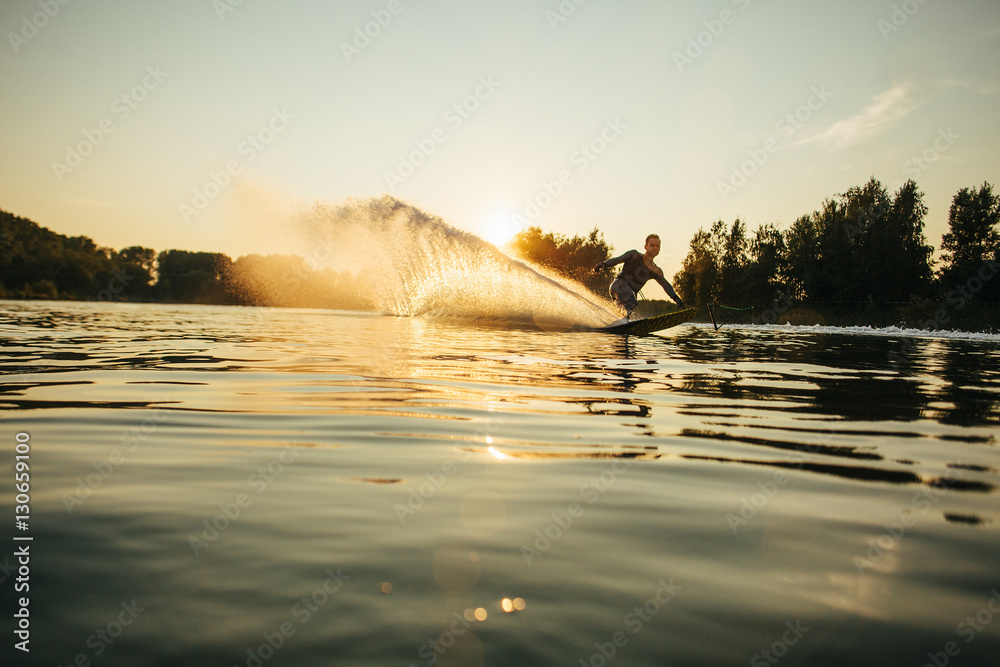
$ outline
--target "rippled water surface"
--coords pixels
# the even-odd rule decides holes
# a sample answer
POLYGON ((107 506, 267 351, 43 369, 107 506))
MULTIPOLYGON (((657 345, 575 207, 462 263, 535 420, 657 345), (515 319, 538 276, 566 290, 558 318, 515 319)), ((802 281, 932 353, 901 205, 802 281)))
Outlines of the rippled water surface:
MULTIPOLYGON (((31 654, 14 652, 11 632, 4 632, 4 664, 185 665, 904 665, 997 665, 1000 652, 1000 453, 1000 343, 990 337, 950 339, 904 333, 685 325, 651 337, 624 337, 355 313, 188 306, 0 302, 0 437, 3 443, 2 514, 12 526, 14 449, 17 433, 30 435, 30 552, 31 654)), ((13 540, 3 550, 5 599, 15 581, 13 540)))

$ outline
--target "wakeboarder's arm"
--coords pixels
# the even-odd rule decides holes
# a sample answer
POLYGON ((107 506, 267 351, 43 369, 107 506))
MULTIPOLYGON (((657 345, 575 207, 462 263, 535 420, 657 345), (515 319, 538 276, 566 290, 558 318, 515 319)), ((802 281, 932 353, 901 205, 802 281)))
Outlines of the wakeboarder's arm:
POLYGON ((679 307, 683 307, 683 302, 678 295, 677 295, 672 287, 662 274, 653 273, 653 278, 664 290, 667 294, 679 307))
POLYGON ((613 267, 626 261, 632 253, 638 254, 639 251, 632 249, 615 258, 611 258, 597 264, 594 269, 596 271, 606 268, 613 267))

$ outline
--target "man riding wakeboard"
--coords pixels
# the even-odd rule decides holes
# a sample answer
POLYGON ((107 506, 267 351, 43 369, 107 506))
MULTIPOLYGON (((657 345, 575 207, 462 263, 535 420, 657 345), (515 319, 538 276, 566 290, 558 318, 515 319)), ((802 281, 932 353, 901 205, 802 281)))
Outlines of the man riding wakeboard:
POLYGON ((663 275, 663 271, 655 264, 654 259, 659 254, 661 242, 657 234, 650 234, 646 239, 644 248, 645 252, 640 254, 636 249, 630 250, 618 257, 609 259, 596 265, 594 272, 620 264, 624 264, 615 280, 610 285, 609 292, 626 310, 626 319, 628 319, 638 303, 636 295, 649 279, 653 279, 662 287, 667 294, 680 308, 684 306, 683 302, 663 275))

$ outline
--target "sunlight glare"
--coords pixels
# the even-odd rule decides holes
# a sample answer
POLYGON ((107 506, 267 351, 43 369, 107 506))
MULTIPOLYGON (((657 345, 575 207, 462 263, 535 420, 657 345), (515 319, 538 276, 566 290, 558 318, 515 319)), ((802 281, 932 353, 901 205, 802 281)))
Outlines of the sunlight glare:
POLYGON ((497 212, 484 225, 485 230, 483 234, 483 239, 500 249, 512 239, 519 230, 517 225, 512 216, 497 212))

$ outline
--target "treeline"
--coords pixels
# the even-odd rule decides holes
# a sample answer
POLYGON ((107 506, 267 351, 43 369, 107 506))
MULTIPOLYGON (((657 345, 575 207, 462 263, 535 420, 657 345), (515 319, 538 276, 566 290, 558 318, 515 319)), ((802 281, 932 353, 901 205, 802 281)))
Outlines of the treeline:
MULTIPOLYGON (((924 195, 912 179, 891 194, 875 179, 825 201, 820 210, 798 218, 787 230, 767 222, 751 232, 739 218, 730 225, 721 220, 696 232, 672 285, 687 305, 719 304, 740 311, 748 321, 879 325, 904 324, 938 328, 959 327, 982 330, 999 329, 1000 325, 1000 198, 989 183, 960 190, 953 198, 938 260, 924 235, 924 195)), ((378 307, 367 298, 370 275, 313 268, 301 257, 285 255, 252 255, 233 260, 224 254, 173 250, 160 252, 137 246, 117 250, 99 247, 86 236, 69 237, 49 231, 30 221, 0 211, 0 298, 32 298, 197 303, 371 310, 378 307)), ((596 227, 586 235, 569 237, 530 227, 518 233, 504 250, 577 281, 596 293, 606 297, 613 272, 593 272, 594 265, 612 256, 613 250, 596 227)), ((646 302, 653 308, 666 302, 646 302)))
POLYGON ((601 232, 595 227, 586 237, 578 235, 571 237, 553 233, 545 233, 538 227, 532 226, 518 232, 503 249, 512 255, 565 276, 582 284, 597 294, 606 295, 613 277, 607 272, 593 272, 593 266, 611 257, 612 247, 606 243, 601 232))
POLYGON ((751 234, 739 218, 730 226, 719 220, 707 232, 703 227, 693 237, 681 270, 675 275, 673 285, 686 303, 701 306, 713 303, 734 307, 768 309, 773 313, 808 307, 810 318, 839 323, 896 324, 919 324, 935 318, 936 328, 945 328, 953 319, 996 328, 1000 292, 1000 280, 994 280, 1000 269, 1000 200, 988 182, 978 188, 963 188, 954 196, 948 217, 949 231, 942 237, 940 260, 936 261, 923 231, 926 212, 922 193, 911 179, 892 194, 875 179, 826 201, 819 211, 800 217, 785 231, 772 224, 762 224, 751 234))
MULTIPOLYGON (((706 318, 708 303, 726 306, 748 321, 791 321, 811 323, 889 325, 898 324, 944 328, 956 325, 979 329, 1000 329, 1000 262, 1000 198, 989 184, 960 190, 953 199, 948 218, 949 231, 941 238, 941 257, 935 260, 933 247, 925 239, 924 222, 927 211, 923 194, 912 179, 891 194, 876 178, 825 201, 819 211, 799 217, 787 230, 767 222, 751 232, 740 218, 729 225, 721 220, 694 234, 681 268, 671 283, 686 304, 702 308, 706 318)), ((591 273, 591 266, 611 256, 612 250, 598 230, 570 238, 531 227, 517 234, 506 248, 508 252, 577 280, 604 296, 613 275, 591 273)))
POLYGON ((92 240, 84 236, 70 237, 52 232, 28 220, 0 211, 0 298, 45 298, 94 299, 102 289, 131 294, 149 286, 156 251, 138 247, 126 248, 120 251, 98 248, 92 240), (124 285, 122 281, 124 276, 133 276, 124 285))
POLYGON ((246 305, 351 309, 369 309, 374 306, 363 297, 362 279, 347 272, 311 268, 302 257, 285 255, 248 255, 234 261, 225 254, 176 250, 157 251, 137 246, 117 250, 99 247, 87 236, 67 237, 44 228, 31 221, 0 211, 0 298, 168 302, 225 305, 246 305))

